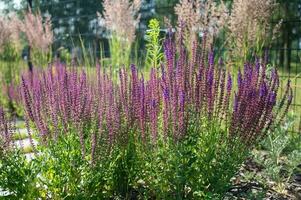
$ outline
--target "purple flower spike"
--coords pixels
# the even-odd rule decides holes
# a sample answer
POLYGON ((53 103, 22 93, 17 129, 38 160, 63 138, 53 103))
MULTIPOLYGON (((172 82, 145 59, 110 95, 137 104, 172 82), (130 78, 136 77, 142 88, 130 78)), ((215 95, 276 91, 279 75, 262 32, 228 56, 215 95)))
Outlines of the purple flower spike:
POLYGON ((231 91, 232 87, 232 78, 230 74, 228 74, 227 86, 227 90, 228 92, 231 91))
POLYGON ((276 96, 275 92, 272 92, 270 96, 269 103, 269 104, 274 106, 276 103, 276 96))
POLYGON ((238 97, 236 93, 235 92, 234 99, 234 113, 237 114, 238 110, 238 97))
POLYGON ((209 54, 209 66, 212 67, 214 66, 214 53, 212 50, 209 54))
POLYGON ((267 87, 265 82, 263 82, 260 87, 260 97, 264 97, 267 93, 267 87))

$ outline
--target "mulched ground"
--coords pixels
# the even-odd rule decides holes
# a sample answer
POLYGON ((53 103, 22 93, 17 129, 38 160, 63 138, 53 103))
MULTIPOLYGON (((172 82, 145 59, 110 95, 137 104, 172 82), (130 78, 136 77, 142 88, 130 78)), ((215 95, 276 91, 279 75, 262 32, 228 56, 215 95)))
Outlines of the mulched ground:
MULTIPOLYGON (((287 184, 283 186, 284 190, 282 192, 274 190, 275 183, 269 181, 267 185, 262 184, 258 181, 246 178, 246 174, 253 173, 259 176, 262 171, 262 167, 255 162, 251 159, 248 159, 241 168, 238 174, 232 181, 233 184, 231 188, 224 199, 225 200, 251 200, 249 199, 260 200, 301 200, 301 174, 295 174, 292 178, 287 184)), ((301 163, 299 167, 301 169, 301 163)))

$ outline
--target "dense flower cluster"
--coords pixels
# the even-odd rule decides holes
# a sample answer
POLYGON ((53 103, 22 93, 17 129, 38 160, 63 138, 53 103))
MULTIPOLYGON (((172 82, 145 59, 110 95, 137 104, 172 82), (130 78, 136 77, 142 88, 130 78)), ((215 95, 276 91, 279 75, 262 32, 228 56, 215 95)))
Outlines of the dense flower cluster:
POLYGON ((243 74, 239 72, 237 81, 238 87, 234 90, 232 76, 224 67, 222 61, 215 67, 213 53, 209 53, 207 62, 204 53, 200 54, 198 49, 194 48, 192 52, 192 58, 188 59, 186 51, 183 45, 177 49, 170 36, 164 43, 166 63, 162 65, 161 70, 152 69, 148 78, 143 76, 133 64, 129 70, 124 68, 120 70, 118 82, 113 78, 112 74, 107 72, 98 65, 97 70, 97 77, 89 76, 83 71, 79 72, 76 68, 69 69, 61 64, 54 65, 47 70, 35 71, 22 77, 22 94, 26 110, 27 119, 33 122, 39 131, 42 141, 46 144, 48 139, 56 139, 62 134, 67 134, 69 129, 75 128, 78 132, 82 147, 82 154, 86 154, 85 140, 91 137, 92 155, 95 150, 98 137, 106 140, 108 145, 113 145, 116 141, 127 138, 127 131, 131 129, 138 131, 142 140, 151 142, 155 144, 159 137, 172 137, 176 142, 186 135, 186 130, 193 116, 197 116, 198 120, 206 119, 213 122, 217 122, 227 130, 230 136, 242 138, 244 142, 249 143, 259 138, 270 129, 277 120, 281 120, 292 100, 292 92, 289 84, 284 96, 277 110, 276 101, 279 81, 276 69, 270 75, 266 73, 265 64, 257 60, 256 64, 246 63, 243 74))
POLYGON ((277 93, 279 86, 279 79, 276 69, 273 70, 269 78, 267 77, 265 65, 262 65, 258 60, 255 65, 245 64, 243 75, 239 70, 238 75, 238 90, 235 94, 234 99, 233 112, 231 122, 230 133, 232 134, 237 133, 247 141, 251 141, 258 138, 262 134, 266 134, 270 129, 276 119, 281 120, 283 119, 283 115, 278 115, 280 110, 284 110, 285 114, 292 100, 292 91, 288 83, 285 95, 275 114, 274 106, 275 108, 277 99, 277 93), (287 101, 285 105, 283 103, 287 101))

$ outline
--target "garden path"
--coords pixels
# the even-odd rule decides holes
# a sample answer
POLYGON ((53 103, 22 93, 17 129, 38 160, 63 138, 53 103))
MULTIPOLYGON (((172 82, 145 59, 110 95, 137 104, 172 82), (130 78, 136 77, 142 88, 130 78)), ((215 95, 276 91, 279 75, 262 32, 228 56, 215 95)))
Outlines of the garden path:
MULTIPOLYGON (((26 126, 24 121, 19 119, 16 123, 16 132, 13 136, 14 144, 17 149, 20 149, 21 152, 25 154, 25 155, 28 160, 32 159, 33 155, 33 148, 31 144, 26 126)), ((38 144, 37 140, 33 139, 33 144, 36 146, 38 144)), ((29 130, 32 132, 33 134, 33 130, 29 130)))

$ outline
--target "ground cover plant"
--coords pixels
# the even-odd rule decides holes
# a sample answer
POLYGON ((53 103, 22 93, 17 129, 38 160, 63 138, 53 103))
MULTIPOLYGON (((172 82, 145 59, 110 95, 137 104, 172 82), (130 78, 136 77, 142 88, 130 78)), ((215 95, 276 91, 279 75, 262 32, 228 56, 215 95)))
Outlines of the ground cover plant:
POLYGON ((264 140, 260 144, 261 148, 252 152, 252 156, 255 162, 262 170, 262 174, 256 174, 256 170, 248 174, 248 178, 254 179, 268 187, 265 189, 271 188, 281 194, 290 198, 293 198, 288 190, 292 190, 294 194, 294 188, 287 188, 288 183, 299 179, 299 178, 296 172, 300 171, 300 157, 301 139, 299 133, 289 132, 289 130, 294 124, 294 116, 290 115, 286 121, 284 126, 278 126, 274 132, 272 133, 264 140))
MULTIPOLYGON (((145 198, 156 199, 204 199, 221 198, 229 188, 230 181, 256 144, 266 137, 283 118, 292 100, 292 93, 289 83, 283 96, 277 104, 277 95, 279 84, 279 78, 275 69, 271 74, 266 74, 266 65, 258 60, 254 63, 246 63, 242 72, 238 72, 238 87, 234 88, 231 74, 224 68, 222 60, 218 65, 214 65, 214 55, 211 51, 207 54, 195 45, 190 58, 181 38, 175 43, 171 33, 164 43, 165 62, 158 68, 152 68, 149 77, 145 77, 134 65, 120 69, 118 79, 107 69, 98 65, 96 75, 89 74, 76 68, 69 68, 60 63, 55 63, 47 69, 35 69, 22 75, 20 87, 25 111, 25 119, 30 140, 36 154, 30 164, 16 156, 16 163, 31 171, 23 176, 29 181, 28 187, 34 186, 31 198, 41 197, 59 199, 63 198, 104 199, 110 198, 133 199, 145 198), (38 172, 38 176, 34 179, 29 176, 38 172), (34 140, 38 140, 40 145, 35 145, 34 140)), ((7 155, 10 151, 14 152, 12 141, 13 126, 2 111, 1 126, 1 140, 3 144, 2 154, 7 155)), ((7 181, 12 163, 6 160, 1 160, 1 166, 6 173, 2 174, 7 181)), ((9 185, 6 189, 14 196, 20 198, 18 185, 9 185)))
POLYGON ((300 134, 290 131, 290 130, 294 124, 295 119, 293 114, 289 114, 287 118, 282 125, 277 126, 274 131, 269 134, 265 139, 261 141, 257 147, 253 149, 251 155, 240 169, 233 181, 233 186, 230 190, 228 199, 238 198, 253 199, 300 199, 300 190, 298 186, 300 181, 300 153, 301 141, 300 134))

